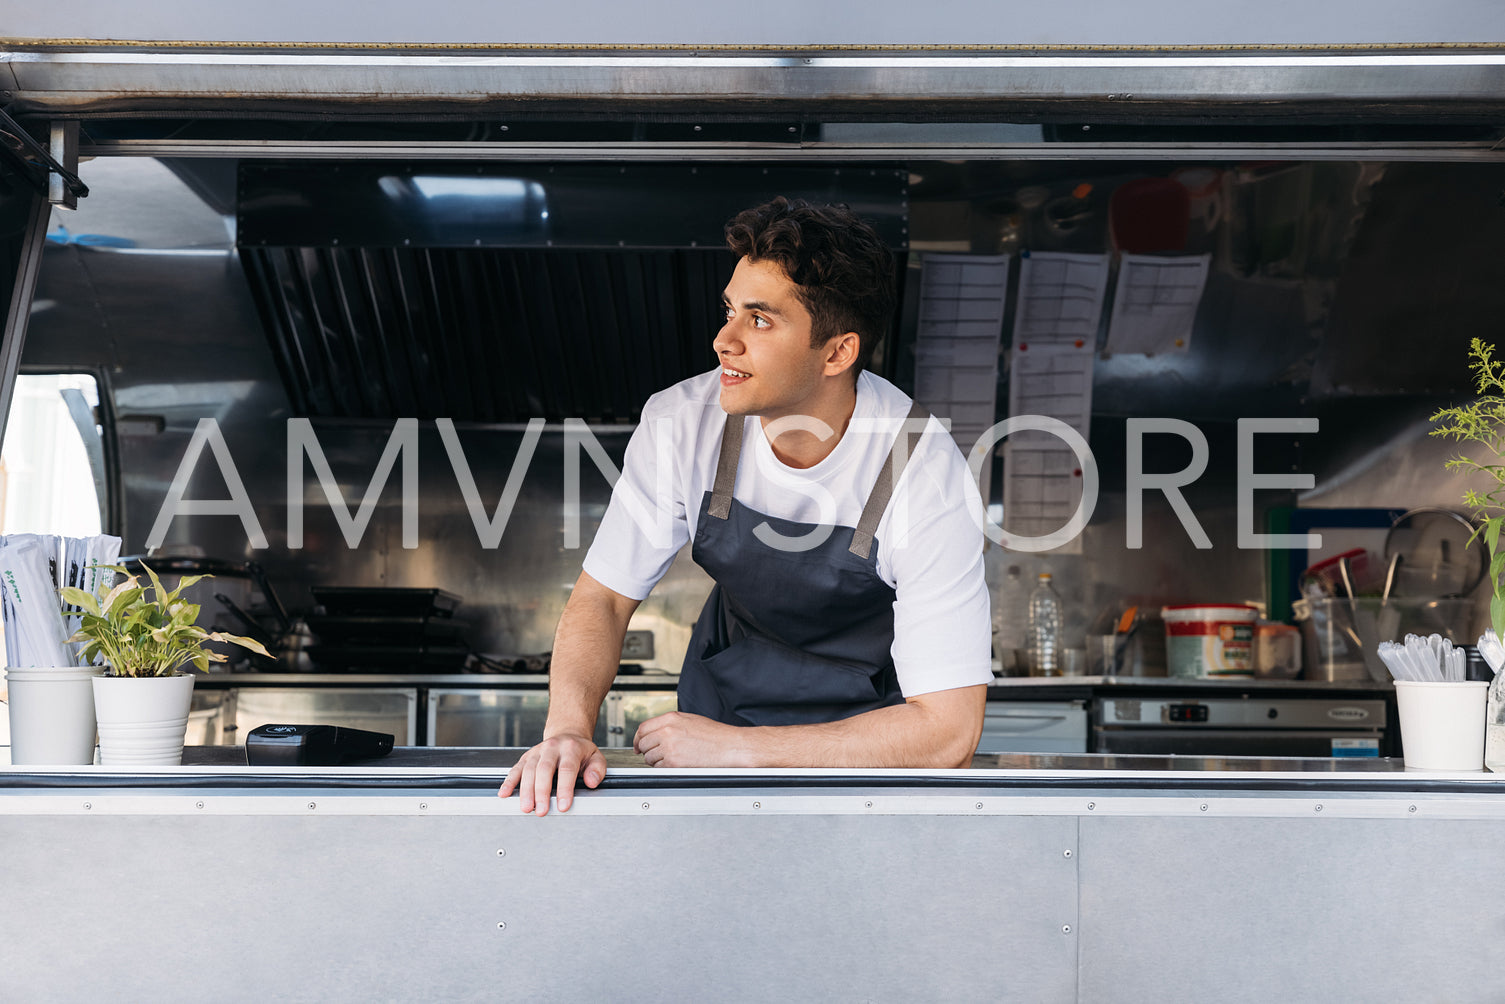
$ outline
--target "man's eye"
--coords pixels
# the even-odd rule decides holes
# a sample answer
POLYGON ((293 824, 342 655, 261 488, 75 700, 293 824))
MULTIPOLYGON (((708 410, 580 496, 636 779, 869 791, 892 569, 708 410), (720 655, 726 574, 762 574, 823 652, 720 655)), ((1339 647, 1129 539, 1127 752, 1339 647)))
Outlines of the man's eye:
POLYGON ((769 322, 761 316, 755 314, 754 319, 754 326, 760 328, 765 328, 770 326, 769 322))

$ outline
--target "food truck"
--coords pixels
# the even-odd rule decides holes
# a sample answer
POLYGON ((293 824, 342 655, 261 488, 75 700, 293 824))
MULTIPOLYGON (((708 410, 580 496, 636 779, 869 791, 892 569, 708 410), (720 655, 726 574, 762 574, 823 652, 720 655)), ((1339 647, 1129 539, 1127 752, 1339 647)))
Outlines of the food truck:
POLYGON ((1395 690, 1360 614, 1394 607, 1395 627, 1470 645, 1489 624, 1490 579, 1452 444, 1430 435, 1436 410, 1470 399, 1469 339, 1497 342, 1505 306, 1505 13, 1489 2, 1276 4, 1233 10, 1179 2, 1011 7, 769 4, 731 13, 678 3, 522 9, 447 0, 419 7, 63 3, 10 12, 0 27, 0 421, 4 422, 3 532, 120 536, 122 555, 170 575, 214 574, 193 589, 207 625, 264 640, 196 681, 181 767, 9 766, 0 771, 0 843, 6 854, 0 982, 7 998, 773 999, 797 995, 871 1000, 1494 999, 1498 952, 1488 941, 1500 871, 1486 849, 1505 815, 1505 790, 1490 771, 1407 771, 1395 690), (895 253, 900 302, 871 367, 946 420, 979 481, 996 673, 977 755, 967 769, 651 769, 631 749, 638 724, 676 706, 676 678, 711 579, 683 553, 635 615, 595 730, 611 773, 568 812, 529 817, 494 794, 512 762, 542 737, 553 635, 649 394, 714 367, 728 217, 776 194, 849 205, 895 253), (251 764, 245 737, 268 723, 336 725, 392 735, 391 755, 340 766, 251 764), (1049 572, 1063 617, 1046 676, 1026 634, 1030 591, 1049 572))

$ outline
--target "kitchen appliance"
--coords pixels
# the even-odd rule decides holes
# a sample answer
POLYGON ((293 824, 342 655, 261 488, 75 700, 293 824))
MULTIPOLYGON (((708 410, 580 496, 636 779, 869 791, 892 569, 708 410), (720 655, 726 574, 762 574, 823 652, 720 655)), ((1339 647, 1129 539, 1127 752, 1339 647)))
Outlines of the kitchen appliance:
POLYGON ((978 746, 978 753, 1085 753, 1087 749, 1087 710, 1083 701, 989 701, 986 705, 983 729, 978 746))
POLYGON ((1091 709, 1091 752, 1116 754, 1293 757, 1379 757, 1387 718, 1385 700, 1295 696, 1261 697, 1255 693, 1224 697, 1145 696, 1097 698, 1091 709))

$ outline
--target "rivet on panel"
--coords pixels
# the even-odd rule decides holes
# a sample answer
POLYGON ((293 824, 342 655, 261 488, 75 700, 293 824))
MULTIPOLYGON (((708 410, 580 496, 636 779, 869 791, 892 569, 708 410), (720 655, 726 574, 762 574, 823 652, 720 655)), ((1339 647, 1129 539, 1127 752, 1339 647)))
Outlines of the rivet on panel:
POLYGON ((1090 801, 1087 805, 1087 809, 1090 811, 1095 809, 1095 803, 1090 801))
POLYGON ((754 809, 761 809, 761 802, 756 801, 752 804, 754 809))
POLYGON ((428 807, 428 803, 419 803, 419 810, 426 810, 428 807))
POLYGON ((1416 805, 1411 805, 1408 809, 1409 812, 1414 813, 1418 810, 1416 805))
POLYGON ((984 803, 980 802, 975 803, 975 808, 979 810, 983 808, 984 803))
POLYGON ((310 802, 306 805, 308 809, 312 810, 316 809, 316 802, 310 802))
POLYGON ((205 804, 203 801, 197 801, 195 804, 197 809, 203 809, 205 804))
POLYGON ((1318 804, 1314 807, 1316 812, 1320 812, 1323 810, 1323 806, 1320 804, 1318 804))
POLYGON ((1073 852, 1070 848, 1063 851, 1063 856, 1068 859, 1073 856, 1073 852))
POLYGON ((83 803, 83 807, 86 811, 92 809, 92 803, 86 802, 83 803))
POLYGON ((865 803, 865 807, 868 808, 872 808, 874 803, 870 801, 866 801, 865 803))
POLYGON ((506 926, 505 922, 498 922, 497 926, 498 930, 505 930, 506 926))
POLYGON ((506 853, 504 849, 499 848, 496 854, 500 857, 504 857, 506 853))
POLYGON ((650 803, 645 802, 641 804, 642 809, 647 810, 650 808, 650 803))
POLYGON ((1062 929, 1062 933, 1069 935, 1072 930, 1071 926, 1069 925, 1063 925, 1062 929))
POLYGON ((1205 812, 1208 808, 1208 806, 1205 802, 1200 805, 1200 810, 1205 812))

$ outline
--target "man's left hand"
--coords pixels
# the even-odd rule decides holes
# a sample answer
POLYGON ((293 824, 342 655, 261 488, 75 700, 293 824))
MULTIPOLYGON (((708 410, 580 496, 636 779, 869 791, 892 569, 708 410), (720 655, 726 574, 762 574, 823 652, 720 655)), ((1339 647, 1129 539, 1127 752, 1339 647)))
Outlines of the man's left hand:
POLYGON ((643 722, 637 731, 634 741, 634 750, 643 755, 650 767, 732 767, 753 766, 748 746, 749 730, 717 722, 705 717, 676 711, 657 716, 643 722))

